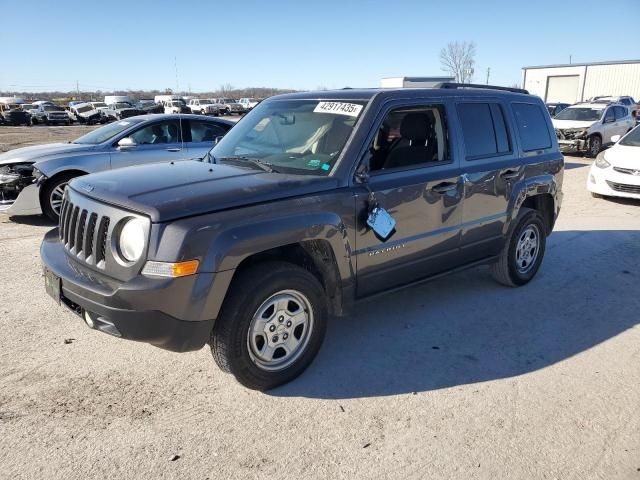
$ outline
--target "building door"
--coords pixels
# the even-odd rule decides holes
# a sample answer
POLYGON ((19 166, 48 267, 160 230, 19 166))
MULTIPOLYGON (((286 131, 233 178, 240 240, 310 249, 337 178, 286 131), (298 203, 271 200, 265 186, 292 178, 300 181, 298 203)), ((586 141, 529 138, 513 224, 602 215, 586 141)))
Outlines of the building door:
POLYGON ((577 102, 579 97, 579 75, 568 75, 566 76, 551 76, 547 77, 547 85, 545 97, 545 102, 559 102, 573 104, 577 102))

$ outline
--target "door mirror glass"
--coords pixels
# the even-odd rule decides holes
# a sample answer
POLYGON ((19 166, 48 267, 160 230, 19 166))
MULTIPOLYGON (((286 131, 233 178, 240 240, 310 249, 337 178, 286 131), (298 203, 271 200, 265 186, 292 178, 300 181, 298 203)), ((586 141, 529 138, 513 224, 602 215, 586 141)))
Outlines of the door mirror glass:
POLYGON ((610 140, 612 141, 610 142, 616 143, 620 140, 621 136, 619 135, 615 135, 613 136, 612 136, 610 140))
POLYGON ((129 137, 126 137, 121 139, 118 143, 118 148, 119 146, 122 150, 123 149, 133 148, 137 146, 137 144, 133 139, 129 137))

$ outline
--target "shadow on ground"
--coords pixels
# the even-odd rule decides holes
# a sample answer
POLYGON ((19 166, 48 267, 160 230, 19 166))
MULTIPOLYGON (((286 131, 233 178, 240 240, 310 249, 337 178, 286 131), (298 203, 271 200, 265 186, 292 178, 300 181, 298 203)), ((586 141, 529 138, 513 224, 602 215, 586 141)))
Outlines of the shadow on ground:
POLYGON ((332 319, 322 351, 306 372, 295 381, 268 393, 275 396, 296 396, 320 398, 352 398, 390 395, 432 390, 523 375, 553 365, 612 338, 639 323, 640 299, 640 231, 574 231, 556 232, 549 238, 545 260, 537 277, 527 286, 516 289, 503 287, 493 282, 486 267, 474 269, 361 304, 349 317, 332 319))
POLYGON ((42 215, 20 216, 15 216, 7 217, 5 214, 2 218, 6 221, 10 221, 17 224, 27 225, 34 226, 45 226, 54 227, 58 225, 48 218, 42 215))

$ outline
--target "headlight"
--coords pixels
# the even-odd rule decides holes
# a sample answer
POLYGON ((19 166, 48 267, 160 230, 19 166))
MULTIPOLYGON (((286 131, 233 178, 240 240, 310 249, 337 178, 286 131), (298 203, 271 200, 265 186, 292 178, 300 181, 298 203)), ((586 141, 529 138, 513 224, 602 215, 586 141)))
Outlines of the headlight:
POLYGON ((575 135, 575 138, 581 139, 586 137, 588 130, 589 129, 586 129, 582 130, 578 130, 575 135))
POLYGON ((604 169, 608 168, 611 164, 609 162, 605 160, 604 156, 605 152, 601 152, 596 158, 595 162, 595 166, 599 168, 604 169))
POLYGON ((145 247, 145 223, 142 219, 132 218, 125 223, 121 229, 119 238, 118 247, 119 253, 126 261, 135 262, 140 259, 145 247))

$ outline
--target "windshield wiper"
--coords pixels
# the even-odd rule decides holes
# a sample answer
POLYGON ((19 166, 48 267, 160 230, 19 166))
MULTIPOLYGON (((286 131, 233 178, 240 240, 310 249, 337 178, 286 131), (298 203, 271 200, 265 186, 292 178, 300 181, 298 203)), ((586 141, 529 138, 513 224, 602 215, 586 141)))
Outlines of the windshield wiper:
POLYGON ((219 159, 225 161, 236 161, 239 163, 249 163, 256 166, 265 171, 271 173, 279 173, 273 166, 273 164, 259 159, 245 156, 226 156, 219 159))

